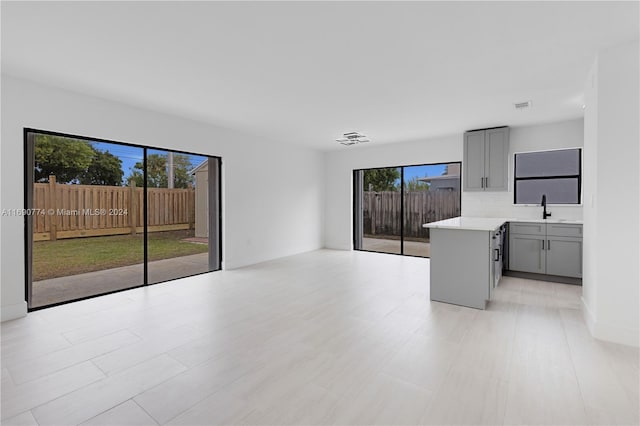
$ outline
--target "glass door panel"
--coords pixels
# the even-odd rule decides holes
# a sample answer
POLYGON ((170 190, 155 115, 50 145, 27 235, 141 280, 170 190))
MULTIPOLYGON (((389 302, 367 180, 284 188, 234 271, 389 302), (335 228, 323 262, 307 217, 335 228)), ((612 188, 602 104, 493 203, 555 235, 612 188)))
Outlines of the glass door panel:
POLYGON ((144 242, 143 237, 143 189, 127 183, 124 177, 127 168, 143 160, 143 149, 121 144, 99 142, 55 135, 30 132, 27 136, 27 171, 31 185, 27 186, 27 206, 34 214, 28 217, 27 223, 30 235, 27 280, 29 309, 61 303, 143 285, 144 242))
POLYGON ((402 250, 401 231, 402 222, 401 183, 401 168, 380 168, 362 170, 362 241, 361 250, 388 253, 401 254, 402 250))
POLYGON ((403 241, 404 250, 403 254, 422 257, 430 257, 430 246, 429 229, 423 228, 422 224, 458 216, 460 215, 460 163, 450 163, 448 164, 436 164, 413 166, 407 166, 403 168, 404 188, 404 227, 403 241))
POLYGON ((217 217, 217 211, 210 209, 210 185, 217 187, 217 175, 208 172, 211 165, 209 157, 169 151, 147 149, 147 211, 148 280, 150 284, 207 272, 220 268, 210 262, 211 233, 215 239, 216 230, 211 231, 210 215, 217 217))

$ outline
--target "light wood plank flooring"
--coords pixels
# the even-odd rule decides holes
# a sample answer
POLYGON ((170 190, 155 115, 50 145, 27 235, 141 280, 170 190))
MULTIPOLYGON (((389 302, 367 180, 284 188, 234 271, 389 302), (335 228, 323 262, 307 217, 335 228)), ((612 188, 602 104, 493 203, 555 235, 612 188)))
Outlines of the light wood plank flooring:
POLYGON ((581 287, 505 277, 486 312, 429 301, 429 260, 373 253, 321 250, 231 271, 216 272, 31 313, 25 318, 2 324, 2 385, 1 416, 3 425, 37 425, 372 424, 639 424, 639 350, 592 339, 583 323, 580 302, 581 287))

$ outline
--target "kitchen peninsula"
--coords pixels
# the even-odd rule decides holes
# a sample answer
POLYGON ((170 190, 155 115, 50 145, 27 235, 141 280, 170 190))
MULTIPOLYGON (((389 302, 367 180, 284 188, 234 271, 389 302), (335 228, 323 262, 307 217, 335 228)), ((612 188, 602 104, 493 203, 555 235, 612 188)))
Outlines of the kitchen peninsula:
POLYGON ((426 228, 430 228, 431 254, 430 267, 430 294, 431 300, 481 309, 485 309, 487 301, 491 299, 491 295, 502 269, 501 236, 501 229, 509 219, 493 218, 457 217, 422 225, 426 228))
POLYGON ((580 283, 582 267, 582 224, 578 221, 495 218, 458 217, 422 225, 430 230, 431 253, 430 268, 430 300, 465 306, 484 310, 501 278, 505 256, 505 233, 508 225, 511 233, 509 239, 509 269, 525 274, 529 274, 531 278, 565 282, 580 283))

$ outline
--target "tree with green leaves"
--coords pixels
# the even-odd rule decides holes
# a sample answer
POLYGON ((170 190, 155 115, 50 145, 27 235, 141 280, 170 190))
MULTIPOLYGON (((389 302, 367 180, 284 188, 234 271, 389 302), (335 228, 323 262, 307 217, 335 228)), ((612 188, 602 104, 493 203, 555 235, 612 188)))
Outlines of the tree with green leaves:
POLYGON ((34 151, 35 163, 35 182, 48 182, 49 176, 54 175, 58 183, 77 183, 91 185, 105 185, 118 186, 122 185, 123 172, 121 159, 107 151, 97 150, 91 142, 67 137, 41 134, 36 134, 34 151))
POLYGON ((418 177, 414 177, 410 180, 405 182, 405 191, 428 191, 430 187, 430 185, 426 182, 418 180, 418 177))
POLYGON ((174 188, 187 188, 189 184, 193 185, 194 181, 194 176, 189 173, 194 167, 188 155, 180 154, 173 154, 174 178, 174 188))
POLYGON ((124 173, 122 169, 122 160, 107 151, 101 151, 95 150, 94 156, 88 168, 80 175, 79 180, 81 184, 92 185, 103 185, 118 186, 122 185, 122 180, 124 173))
POLYGON ((90 142, 65 137, 49 135, 37 134, 35 141, 35 180, 38 182, 47 182, 50 175, 55 175, 58 183, 72 183, 77 180, 80 175, 86 172, 92 161, 96 152, 90 142))
POLYGON ((382 168, 380 169, 371 169, 363 171, 363 187, 364 191, 373 191, 377 192, 386 191, 399 191, 399 185, 398 181, 400 177, 400 171, 396 168, 382 168))
MULTIPOLYGON (((158 154, 154 153, 147 156, 147 183, 148 187, 159 188, 168 188, 167 160, 167 155, 158 154)), ((193 176, 189 174, 192 165, 189 156, 181 154, 173 154, 174 178, 174 188, 187 188, 190 183, 193 183, 193 176)), ((132 169, 131 173, 127 179, 128 182, 135 181, 136 186, 142 187, 144 183, 143 166, 143 162, 137 162, 132 169)))

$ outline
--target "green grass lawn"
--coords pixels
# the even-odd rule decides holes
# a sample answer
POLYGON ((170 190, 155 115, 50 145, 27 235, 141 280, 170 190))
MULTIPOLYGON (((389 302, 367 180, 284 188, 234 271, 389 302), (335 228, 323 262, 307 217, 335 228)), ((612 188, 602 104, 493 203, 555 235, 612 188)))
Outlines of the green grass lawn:
MULTIPOLYGON (((65 239, 64 240, 33 242, 33 280, 37 281, 124 266, 139 264, 143 263, 143 235, 119 235, 111 236, 65 239)), ((208 252, 208 245, 182 241, 183 238, 193 237, 194 231, 180 231, 160 232, 150 233, 148 239, 149 261, 158 260, 208 252)))

